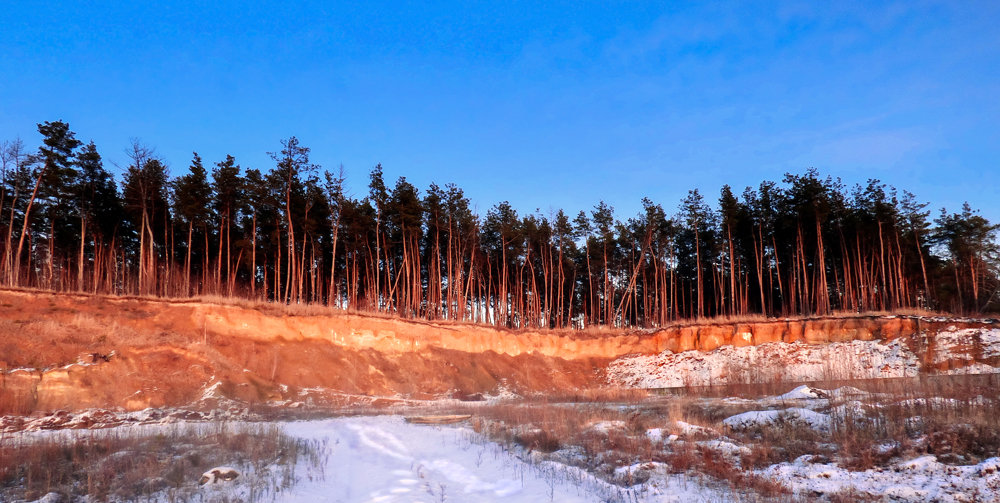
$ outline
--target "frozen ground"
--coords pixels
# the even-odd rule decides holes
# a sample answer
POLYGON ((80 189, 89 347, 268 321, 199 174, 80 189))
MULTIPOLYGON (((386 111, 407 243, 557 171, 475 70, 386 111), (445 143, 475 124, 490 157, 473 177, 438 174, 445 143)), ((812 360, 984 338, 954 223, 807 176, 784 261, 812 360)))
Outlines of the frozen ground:
POLYGON ((811 463, 808 455, 789 463, 779 463, 757 473, 781 482, 800 495, 814 495, 829 494, 847 490, 875 497, 880 496, 888 501, 922 502, 926 501, 945 502, 1000 502, 1000 458, 990 458, 976 465, 964 466, 952 466, 939 463, 933 455, 927 455, 887 467, 853 472, 829 463, 811 463))
POLYGON ((308 480, 307 476, 279 501, 294 502, 332 501, 341 502, 537 502, 666 501, 717 501, 719 493, 683 477, 660 477, 656 482, 630 488, 623 488, 606 483, 580 469, 536 458, 526 451, 513 451, 484 439, 469 428, 461 425, 433 426, 407 424, 400 416, 368 416, 304 422, 288 423, 285 431, 296 437, 328 441, 329 459, 323 480, 308 480))
POLYGON ((399 416, 376 416, 289 423, 285 430, 293 436, 314 439, 328 439, 329 457, 325 479, 300 482, 282 501, 366 501, 370 502, 417 501, 529 501, 552 497, 557 501, 597 501, 569 481, 547 477, 494 444, 475 442, 471 431, 464 428, 410 425, 399 416))
MULTIPOLYGON (((649 502, 688 502, 733 500, 731 492, 695 474, 669 475, 670 467, 654 461, 620 468, 618 474, 643 471, 651 475, 644 483, 625 488, 609 484, 582 470, 524 452, 516 452, 484 440, 466 426, 421 426, 408 424, 400 416, 376 416, 289 423, 285 431, 296 437, 328 441, 329 455, 324 478, 315 478, 307 465, 300 466, 300 482, 277 500, 288 502, 338 501, 349 502, 535 502, 546 501, 571 502, 626 501, 649 502)), ((776 464, 753 473, 786 485, 797 499, 810 499, 854 490, 872 496, 885 495, 892 501, 1000 501, 1000 458, 991 458, 970 466, 948 466, 929 456, 897 462, 889 466, 861 471, 850 471, 829 462, 814 462, 809 455, 791 462, 776 464)), ((803 408, 789 408, 779 411, 823 428, 826 415, 803 408)), ((699 441, 702 446, 724 450, 739 449, 727 440, 699 441)), ((668 444, 680 441, 675 438, 662 440, 668 444)), ((770 414, 761 414, 759 420, 766 421, 770 414)))
MULTIPOLYGON (((465 423, 436 426, 409 424, 399 415, 381 415, 277 423, 292 437, 308 440, 320 447, 320 464, 301 462, 295 465, 295 482, 290 488, 278 489, 255 501, 298 502, 558 502, 684 502, 758 500, 746 492, 734 493, 732 488, 697 471, 680 472, 668 462, 649 460, 615 468, 614 475, 619 481, 635 475, 635 485, 615 485, 570 462, 577 451, 569 444, 550 455, 488 441, 465 423)), ((887 501, 1000 501, 1000 458, 994 456, 966 466, 944 464, 932 455, 903 458, 866 470, 847 470, 825 456, 803 455, 795 460, 747 470, 743 473, 779 483, 789 490, 793 501, 831 501, 830 497, 885 497, 887 501)), ((690 448, 719 452, 739 470, 740 458, 750 453, 750 445, 738 440, 741 431, 772 425, 803 425, 826 437, 829 433, 831 413, 869 394, 853 388, 822 390, 802 385, 785 394, 753 400, 731 398, 718 400, 724 404, 737 404, 754 409, 729 416, 713 427, 666 419, 663 427, 635 431, 621 421, 594 422, 590 429, 603 435, 619 431, 648 438, 656 450, 667 453, 690 448)), ((248 501, 255 474, 246 473, 235 481, 201 488, 202 501, 248 501)), ((6 434, 7 441, 65 434, 68 442, 76 433, 166 428, 176 427, 176 422, 125 424, 102 430, 23 431, 6 434)), ((172 501, 169 494, 161 493, 150 501, 172 501)))

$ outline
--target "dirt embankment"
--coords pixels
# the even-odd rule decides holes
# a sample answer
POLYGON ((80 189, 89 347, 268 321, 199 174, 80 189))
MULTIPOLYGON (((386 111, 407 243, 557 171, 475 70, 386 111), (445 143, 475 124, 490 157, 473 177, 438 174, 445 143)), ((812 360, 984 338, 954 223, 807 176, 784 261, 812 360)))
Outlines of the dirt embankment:
POLYGON ((860 339, 888 339, 911 335, 922 329, 917 320, 902 318, 841 318, 677 326, 649 332, 508 331, 467 324, 422 322, 343 313, 317 308, 287 308, 272 305, 244 306, 2 290, 0 302, 0 413, 95 407, 121 407, 127 409, 187 404, 213 393, 248 401, 301 400, 322 395, 424 398, 449 394, 460 397, 509 389, 513 391, 572 391, 601 386, 608 362, 624 354, 713 349, 723 345, 750 345, 778 341, 819 343, 860 339))

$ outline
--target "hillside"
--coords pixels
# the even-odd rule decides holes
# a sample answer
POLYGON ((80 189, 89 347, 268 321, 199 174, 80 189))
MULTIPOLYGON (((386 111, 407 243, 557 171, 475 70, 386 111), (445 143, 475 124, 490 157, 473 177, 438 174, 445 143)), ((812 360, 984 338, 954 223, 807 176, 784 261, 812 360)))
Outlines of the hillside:
MULTIPOLYGON (((25 413, 63 409, 102 408, 139 409, 190 404, 208 398, 228 397, 251 403, 339 405, 380 399, 473 398, 496 393, 573 392, 611 386, 654 387, 691 384, 709 384, 753 378, 732 371, 736 361, 747 367, 747 347, 768 348, 771 360, 761 359, 760 364, 794 361, 797 354, 842 344, 869 344, 877 354, 879 347, 903 347, 913 372, 936 373, 964 369, 989 373, 1000 364, 1000 350, 993 347, 996 322, 869 316, 677 325, 651 331, 510 331, 475 325, 413 321, 347 313, 319 307, 212 303, 204 301, 176 301, 2 290, 0 302, 0 413, 25 413), (691 366, 693 360, 716 369, 707 380, 651 379, 647 376, 706 373, 691 366), (936 333, 948 333, 948 353, 943 357, 937 343, 936 333)), ((782 376, 789 380, 816 378, 815 374, 794 375, 782 376)), ((871 367, 873 359, 859 358, 852 365, 871 367)), ((862 369, 856 377, 872 377, 862 369)))

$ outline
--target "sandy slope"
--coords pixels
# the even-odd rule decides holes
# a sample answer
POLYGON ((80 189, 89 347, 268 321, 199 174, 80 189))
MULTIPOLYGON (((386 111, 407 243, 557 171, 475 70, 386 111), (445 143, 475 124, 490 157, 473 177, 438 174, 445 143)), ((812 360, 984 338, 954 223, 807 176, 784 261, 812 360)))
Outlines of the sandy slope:
MULTIPOLYGON (((93 408, 122 408, 128 410, 191 404, 210 387, 222 395, 247 402, 300 403, 338 406, 379 397, 390 399, 448 397, 471 398, 504 390, 519 392, 571 392, 609 385, 605 371, 613 360, 610 385, 657 386, 715 382, 749 360, 771 372, 793 362, 771 361, 771 344, 779 343, 821 352, 805 360, 826 360, 823 351, 879 345, 911 352, 920 370, 973 368, 1000 363, 993 335, 977 338, 960 331, 994 326, 974 321, 957 322, 955 337, 943 338, 939 349, 914 334, 938 332, 953 322, 899 317, 845 317, 729 323, 678 324, 656 330, 512 331, 470 324, 418 321, 354 314, 312 306, 243 305, 0 290, 0 414, 93 408), (672 384, 661 383, 664 372, 672 374, 672 384), (731 353, 724 362, 712 355, 731 353), (948 347, 947 358, 934 355, 948 347)), ((862 363, 877 378, 885 366, 877 359, 862 363)), ((876 355, 865 349, 854 353, 876 355)))

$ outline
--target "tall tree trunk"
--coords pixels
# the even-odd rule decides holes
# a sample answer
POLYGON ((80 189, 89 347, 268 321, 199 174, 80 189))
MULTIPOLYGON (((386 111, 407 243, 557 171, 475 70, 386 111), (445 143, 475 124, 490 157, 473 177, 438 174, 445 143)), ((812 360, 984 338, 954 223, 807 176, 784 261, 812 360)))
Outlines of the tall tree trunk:
POLYGON ((736 315, 736 275, 735 254, 733 248, 733 229, 732 225, 726 225, 726 236, 729 242, 729 300, 730 304, 729 315, 736 315))
POLYGON ((192 241, 193 229, 193 220, 189 220, 189 228, 187 240, 187 246, 185 264, 185 298, 191 295, 190 285, 191 265, 191 257, 193 245, 192 241))
POLYGON ((826 273, 825 256, 825 249, 822 234, 822 230, 818 216, 815 219, 817 238, 817 249, 819 273, 819 285, 817 289, 817 308, 821 315, 830 313, 829 290, 826 273))
POLYGON ((86 219, 81 213, 81 237, 78 261, 77 282, 77 291, 83 292, 85 290, 84 279, 85 238, 86 236, 86 219))
POLYGON ((925 309, 929 307, 929 300, 930 292, 926 268, 918 231, 914 228, 914 232, 915 242, 920 263, 924 288, 924 304, 923 306, 925 309))
POLYGON ((697 283, 696 287, 697 303, 697 307, 696 318, 700 318, 704 315, 703 292, 702 265, 700 257, 700 239, 698 227, 698 222, 696 222, 694 226, 695 234, 696 258, 696 273, 697 283))
POLYGON ((39 173, 35 183, 33 191, 26 209, 24 215, 21 232, 13 269, 14 281, 11 283, 15 286, 19 286, 20 267, 20 263, 23 250, 24 241, 27 231, 31 209, 36 198, 40 182, 45 172, 44 167, 39 173))
MULTIPOLYGON (((255 207, 252 218, 252 239, 251 262, 251 272, 250 276, 251 290, 251 297, 256 300, 256 281, 257 275, 256 261, 257 239, 257 212, 255 207)), ((264 284, 265 290, 267 285, 266 280, 264 284)))

